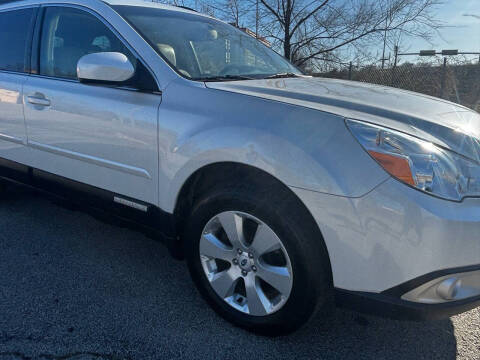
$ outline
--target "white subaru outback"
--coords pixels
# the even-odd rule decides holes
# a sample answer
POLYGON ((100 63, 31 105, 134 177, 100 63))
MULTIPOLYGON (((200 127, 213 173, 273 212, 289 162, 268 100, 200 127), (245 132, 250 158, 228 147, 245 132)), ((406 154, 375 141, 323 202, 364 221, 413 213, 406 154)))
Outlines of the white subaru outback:
POLYGON ((4 2, 0 7, 0 175, 3 183, 14 181, 30 185, 99 211, 106 211, 163 239, 176 257, 186 257, 193 280, 203 296, 220 315, 242 327, 262 333, 279 334, 295 330, 333 299, 340 305, 393 317, 413 319, 433 319, 455 314, 480 305, 480 114, 466 108, 440 99, 386 87, 304 76, 297 68, 255 39, 232 26, 190 10, 134 0, 27 0, 4 2))

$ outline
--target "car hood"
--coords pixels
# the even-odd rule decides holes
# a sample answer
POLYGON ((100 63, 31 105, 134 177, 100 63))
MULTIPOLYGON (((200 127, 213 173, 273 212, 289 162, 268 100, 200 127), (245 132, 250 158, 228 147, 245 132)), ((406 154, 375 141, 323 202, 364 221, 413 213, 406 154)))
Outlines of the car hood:
POLYGON ((437 144, 480 162, 480 114, 465 107, 440 99, 421 94, 389 87, 358 82, 322 78, 302 77, 300 78, 272 79, 220 82, 209 82, 205 84, 209 88, 249 95, 337 114, 343 117, 365 121, 404 132, 437 144))

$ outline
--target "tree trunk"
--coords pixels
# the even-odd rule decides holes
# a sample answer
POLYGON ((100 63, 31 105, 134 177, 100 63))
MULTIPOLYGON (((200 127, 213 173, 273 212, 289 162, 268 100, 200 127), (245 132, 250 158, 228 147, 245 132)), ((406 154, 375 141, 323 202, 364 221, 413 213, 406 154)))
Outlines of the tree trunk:
POLYGON ((290 32, 291 20, 292 13, 291 8, 291 0, 287 0, 286 10, 284 16, 284 55, 286 59, 291 60, 291 36, 290 32))
POLYGON ((284 55, 286 59, 291 60, 291 47, 290 38, 287 36, 285 36, 284 43, 284 55))

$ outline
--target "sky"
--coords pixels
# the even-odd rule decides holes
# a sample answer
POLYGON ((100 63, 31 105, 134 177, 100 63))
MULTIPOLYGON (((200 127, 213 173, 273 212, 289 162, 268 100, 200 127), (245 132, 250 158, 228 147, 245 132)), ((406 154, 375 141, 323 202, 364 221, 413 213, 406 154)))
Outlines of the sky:
POLYGON ((441 30, 441 34, 437 36, 433 39, 434 45, 430 45, 426 41, 418 39, 408 40, 409 50, 413 52, 420 50, 435 49, 435 50, 450 49, 457 49, 461 51, 469 51, 480 52, 480 0, 446 0, 444 4, 438 7, 437 18, 444 23, 447 27, 441 30))

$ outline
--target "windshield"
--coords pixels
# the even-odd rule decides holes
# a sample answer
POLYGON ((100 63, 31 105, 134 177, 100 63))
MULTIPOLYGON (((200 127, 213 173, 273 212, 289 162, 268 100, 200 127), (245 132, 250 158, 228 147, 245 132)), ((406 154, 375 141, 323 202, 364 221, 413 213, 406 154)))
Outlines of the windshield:
POLYGON ((114 7, 150 44, 177 72, 183 76, 194 80, 237 79, 262 78, 279 74, 285 74, 293 76, 302 73, 281 56, 252 37, 232 26, 214 19, 189 13, 149 7, 131 6, 116 6, 114 7))

